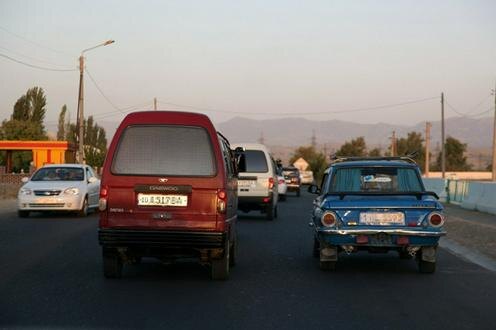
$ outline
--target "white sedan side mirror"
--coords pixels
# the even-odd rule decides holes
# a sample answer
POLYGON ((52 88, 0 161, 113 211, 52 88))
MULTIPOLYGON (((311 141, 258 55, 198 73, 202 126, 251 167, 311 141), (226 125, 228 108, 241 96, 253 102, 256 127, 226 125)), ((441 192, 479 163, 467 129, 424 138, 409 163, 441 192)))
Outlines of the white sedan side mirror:
POLYGON ((90 177, 88 180, 88 183, 94 183, 98 181, 98 179, 94 177, 90 177))

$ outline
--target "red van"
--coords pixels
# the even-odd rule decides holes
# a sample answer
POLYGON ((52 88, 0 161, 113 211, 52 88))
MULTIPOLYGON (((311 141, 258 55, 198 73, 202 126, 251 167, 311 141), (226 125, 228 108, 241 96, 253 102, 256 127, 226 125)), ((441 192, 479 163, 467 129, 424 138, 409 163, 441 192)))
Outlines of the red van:
POLYGON ((110 145, 104 165, 101 181, 100 202, 99 242, 103 249, 103 267, 105 278, 121 278, 123 264, 139 262, 142 257, 154 257, 166 262, 181 258, 198 258, 200 263, 210 265, 212 279, 228 279, 230 267, 235 265, 237 205, 237 174, 236 155, 231 149, 228 140, 216 131, 207 115, 186 112, 146 111, 128 114, 118 128, 110 145))

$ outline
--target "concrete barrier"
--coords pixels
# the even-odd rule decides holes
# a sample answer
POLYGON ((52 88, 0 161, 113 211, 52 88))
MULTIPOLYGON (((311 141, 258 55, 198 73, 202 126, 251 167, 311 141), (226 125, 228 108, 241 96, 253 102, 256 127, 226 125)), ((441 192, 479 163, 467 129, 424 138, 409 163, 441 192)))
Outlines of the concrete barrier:
POLYGON ((423 182, 426 190, 435 192, 440 198, 439 200, 442 202, 446 202, 447 200, 447 193, 446 189, 447 181, 446 179, 430 178, 423 178, 423 182))

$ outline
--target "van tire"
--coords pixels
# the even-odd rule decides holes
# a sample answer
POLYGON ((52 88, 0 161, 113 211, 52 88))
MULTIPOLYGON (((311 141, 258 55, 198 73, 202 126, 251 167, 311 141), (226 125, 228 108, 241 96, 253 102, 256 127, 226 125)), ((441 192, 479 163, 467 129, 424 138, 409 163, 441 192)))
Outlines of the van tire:
POLYGON ((298 189, 296 193, 296 196, 299 197, 300 197, 300 189, 298 189))
POLYGON ((88 214, 88 208, 89 210, 88 202, 88 198, 86 195, 83 201, 83 204, 81 208, 78 212, 78 216, 81 217, 86 217, 88 214))
POLYGON ((107 278, 121 278, 122 274, 122 270, 123 266, 121 258, 117 255, 104 255, 103 258, 103 266, 104 276, 107 278))
POLYGON ((214 280, 226 280, 229 278, 230 268, 230 260, 231 262, 230 253, 230 243, 228 239, 225 245, 223 258, 219 259, 213 259, 211 262, 211 278, 214 280))

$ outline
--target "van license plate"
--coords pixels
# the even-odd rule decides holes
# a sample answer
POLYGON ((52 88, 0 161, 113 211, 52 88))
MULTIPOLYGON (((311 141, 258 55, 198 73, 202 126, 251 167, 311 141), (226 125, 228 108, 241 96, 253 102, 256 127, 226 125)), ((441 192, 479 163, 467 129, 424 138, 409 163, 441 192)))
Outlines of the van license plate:
POLYGON ((138 206, 171 206, 186 207, 188 200, 188 196, 184 195, 170 195, 150 194, 146 194, 138 193, 138 206))
POLYGON ((252 180, 238 180, 238 187, 245 188, 252 188, 256 187, 256 181, 252 180))

